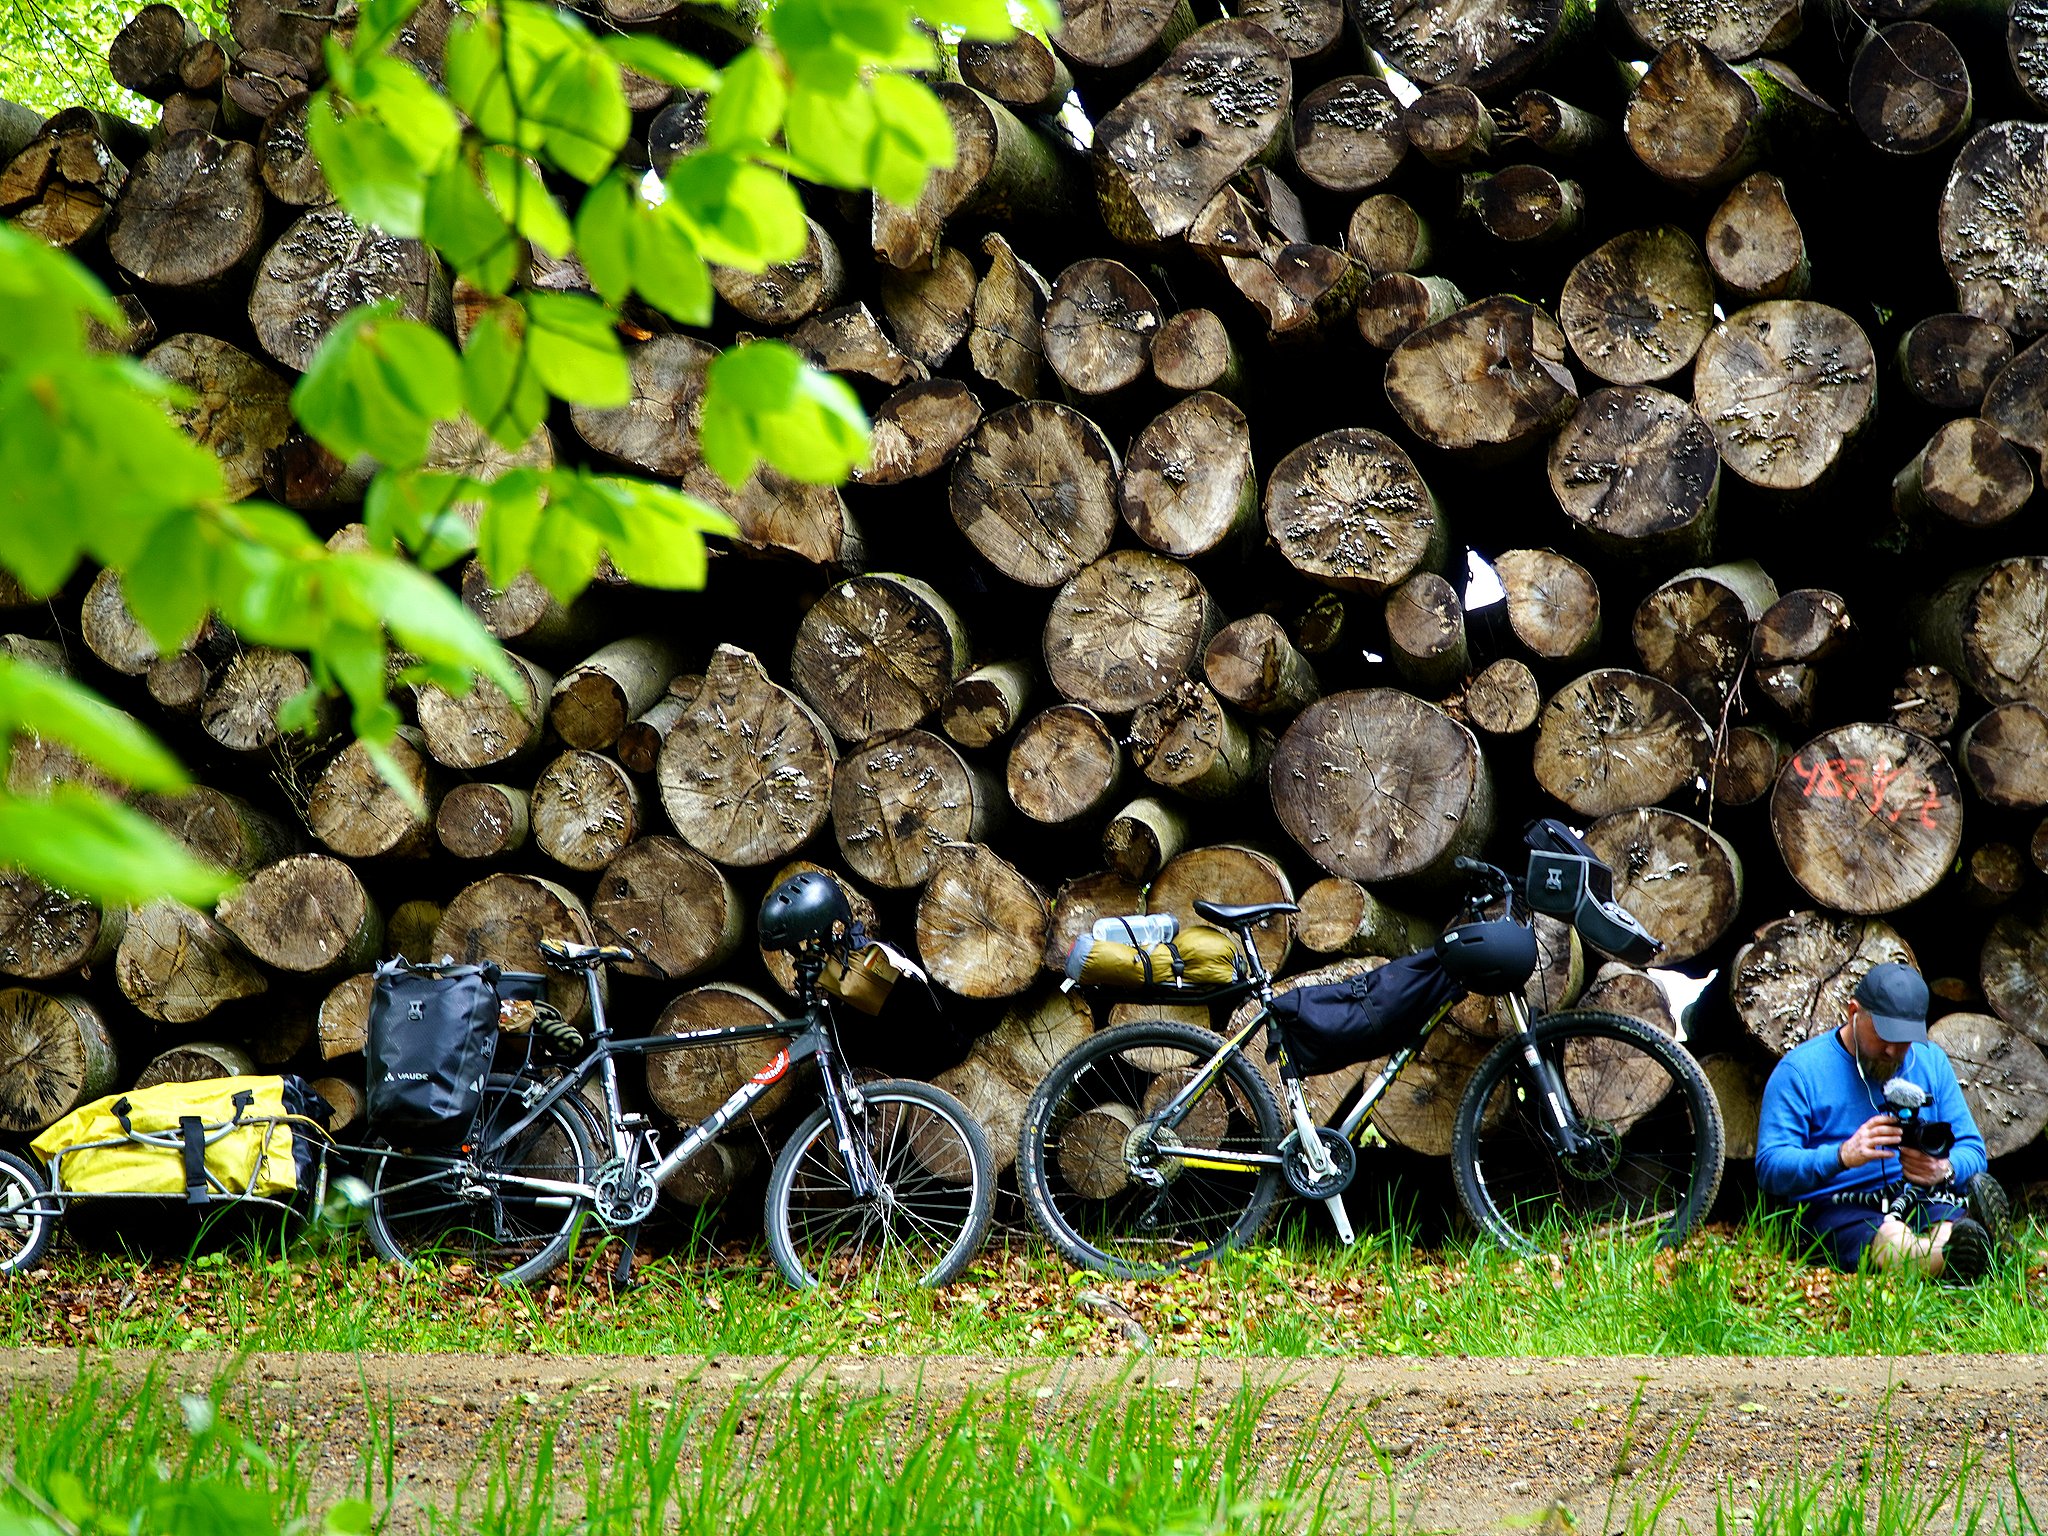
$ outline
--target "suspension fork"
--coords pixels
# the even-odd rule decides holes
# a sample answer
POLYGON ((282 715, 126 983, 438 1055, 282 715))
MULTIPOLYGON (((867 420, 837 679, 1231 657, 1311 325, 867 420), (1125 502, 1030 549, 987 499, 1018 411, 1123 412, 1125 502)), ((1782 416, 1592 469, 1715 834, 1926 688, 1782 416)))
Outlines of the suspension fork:
POLYGON ((1525 999, 1518 993, 1510 993, 1500 999, 1508 1011, 1532 1088, 1544 1106, 1543 1123, 1548 1136, 1560 1154, 1571 1155, 1585 1150, 1588 1140, 1581 1128, 1578 1115, 1567 1094, 1558 1067, 1540 1052, 1534 1034, 1533 1019, 1525 999))
POLYGON ((851 1084, 843 1092, 835 1053, 830 1043, 821 1041, 817 1052, 819 1072, 828 1115, 838 1142, 842 1165, 846 1172, 850 1192, 854 1199, 865 1201, 875 1197, 879 1190, 865 1137, 856 1135, 853 1121, 856 1113, 865 1114, 865 1104, 851 1084))

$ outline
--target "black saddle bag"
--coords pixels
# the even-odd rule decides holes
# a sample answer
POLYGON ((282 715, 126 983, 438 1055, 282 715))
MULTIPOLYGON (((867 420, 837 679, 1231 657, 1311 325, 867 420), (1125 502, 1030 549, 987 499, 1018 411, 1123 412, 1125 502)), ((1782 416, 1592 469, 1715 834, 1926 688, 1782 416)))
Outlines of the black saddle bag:
POLYGON ((1327 1073, 1389 1053, 1413 1042, 1436 1010, 1460 994, 1437 955, 1427 951, 1393 961, 1371 972, 1345 981, 1296 988, 1275 997, 1271 1006, 1280 1024, 1290 1059, 1306 1074, 1327 1073))

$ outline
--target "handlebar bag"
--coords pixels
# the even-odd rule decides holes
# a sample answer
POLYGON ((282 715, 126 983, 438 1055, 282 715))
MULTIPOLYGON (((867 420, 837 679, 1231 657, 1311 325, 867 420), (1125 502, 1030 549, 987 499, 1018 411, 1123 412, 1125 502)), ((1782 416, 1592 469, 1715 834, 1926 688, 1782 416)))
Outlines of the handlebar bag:
POLYGON ((461 1135, 475 1119, 499 1034, 499 968, 494 965, 418 964, 402 957, 381 962, 375 969, 367 1045, 367 1116, 372 1129, 384 1133, 461 1135))
POLYGON ((1179 987, 1202 990, 1226 986, 1240 979, 1240 958, 1233 938, 1212 927, 1194 927, 1179 933, 1173 940, 1140 947, 1099 938, 1093 933, 1080 935, 1069 952, 1064 971, 1068 978, 1081 985, 1128 989, 1146 987, 1179 987))
POLYGON ((1437 1009, 1458 996, 1460 990, 1434 952, 1426 951, 1395 960, 1371 972, 1342 981, 1299 987, 1275 996, 1270 1007, 1279 1020, 1290 1059, 1307 1075, 1327 1073, 1389 1053, 1413 1042, 1437 1009))
POLYGON ((302 1078, 287 1076, 242 1076, 165 1084, 106 1097, 79 1108, 40 1133, 31 1146, 50 1173, 53 1187, 76 1194, 182 1196, 194 1205, 246 1195, 283 1200, 314 1186, 318 1162, 328 1143, 329 1106, 302 1078))

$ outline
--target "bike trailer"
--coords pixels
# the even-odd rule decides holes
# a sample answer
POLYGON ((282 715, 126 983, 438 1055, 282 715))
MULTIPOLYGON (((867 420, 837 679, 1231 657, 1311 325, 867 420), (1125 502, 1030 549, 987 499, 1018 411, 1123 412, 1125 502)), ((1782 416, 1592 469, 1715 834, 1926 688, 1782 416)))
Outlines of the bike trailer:
MULTIPOLYGON (((1066 959, 1065 974, 1075 984, 1123 989, 1183 988, 1192 991, 1225 987, 1241 979, 1241 962, 1235 942, 1221 930, 1205 927, 1191 928, 1163 941, 1142 945, 1120 942, 1097 936, 1104 924, 1097 923, 1097 931, 1078 936, 1066 959)), ((1144 923, 1144 918, 1133 918, 1131 924, 1144 923)))
POLYGON ((1461 991, 1436 954, 1425 950, 1345 981, 1298 987, 1275 996, 1270 1007, 1280 1021, 1290 1059, 1307 1075, 1327 1073, 1390 1053, 1412 1042, 1437 1010, 1461 991))
POLYGON ((102 1098, 71 1113, 38 1135, 31 1147, 47 1169, 53 1189, 77 1195, 183 1196, 189 1204, 245 1197, 282 1201, 314 1187, 329 1139, 330 1107, 301 1077, 286 1075, 234 1077, 166 1084, 102 1098))
POLYGON ((418 964, 402 957, 381 962, 375 969, 367 1042, 367 1119, 374 1130, 387 1133, 461 1135, 475 1118, 497 1046, 501 1003, 525 997, 534 990, 524 973, 503 973, 497 965, 418 964))

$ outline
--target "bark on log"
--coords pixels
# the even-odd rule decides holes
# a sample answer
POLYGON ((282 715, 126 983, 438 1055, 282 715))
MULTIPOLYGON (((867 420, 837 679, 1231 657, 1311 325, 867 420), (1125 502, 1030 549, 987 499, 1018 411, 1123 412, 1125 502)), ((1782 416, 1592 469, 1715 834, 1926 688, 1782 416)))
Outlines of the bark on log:
POLYGON ((1262 780, 1272 749, 1272 739, 1264 730, 1249 729, 1229 714, 1205 684, 1184 678, 1161 699, 1140 708, 1133 717, 1129 737, 1132 759, 1150 781, 1195 801, 1229 799, 1262 780))
POLYGON ((169 1084, 200 1082, 253 1074, 257 1066, 249 1053, 234 1045, 222 1042, 195 1041, 174 1047, 153 1057, 137 1076, 130 1088, 137 1090, 169 1084))
POLYGON ((179 67, 187 51, 201 41, 200 31, 174 5, 155 3, 142 7, 119 30, 108 50, 108 65, 116 85, 160 102, 183 87, 179 67))
POLYGON ((1466 686, 1461 705, 1464 717, 1477 731, 1496 736, 1513 736, 1534 728, 1543 701, 1535 676, 1526 664, 1514 658, 1500 658, 1486 667, 1466 686))
POLYGON ((1795 753, 1780 776, 1771 801, 1772 832, 1791 875, 1818 903, 1839 911, 1868 915, 1894 911, 1932 890, 1953 865, 1961 843, 1963 807, 1954 770, 1933 741, 1885 724, 1850 724, 1822 733, 1795 753))
POLYGON ((956 380, 937 379, 911 383, 895 391, 876 409, 872 423, 869 462, 852 474, 853 482, 864 485, 888 485, 932 475, 949 463, 982 420, 982 406, 971 390, 956 380))
POLYGON ((1297 106, 1293 126, 1293 154, 1298 171, 1314 186, 1334 193, 1363 192, 1387 182, 1405 158, 1413 128, 1411 118, 1383 79, 1363 74, 1339 77, 1310 91, 1297 106))
POLYGON ((1542 789, 1580 815, 1593 817, 1661 802, 1703 786, 1712 765, 1712 737, 1696 709, 1671 685, 1639 673, 1613 668, 1588 672, 1555 693, 1543 710, 1533 759, 1535 776, 1542 789))
POLYGON ((641 634, 614 641, 578 663, 557 680, 550 695, 548 722, 567 746, 595 751, 613 746, 623 728, 657 701, 681 666, 677 648, 661 635, 641 634))
POLYGON ((698 851, 724 864, 755 866, 785 859, 822 827, 833 803, 835 749, 830 731, 796 695, 772 682, 754 655, 723 644, 715 652, 691 708, 672 729, 662 750, 656 773, 663 805, 675 830, 698 851))
POLYGON ((1140 431, 1123 463, 1119 499, 1124 520, 1145 544, 1185 560, 1239 543, 1254 523, 1260 492, 1252 457, 1249 424, 1242 410, 1221 395, 1203 390, 1179 400, 1140 431))
POLYGON ((1602 389, 1587 397, 1550 449, 1548 471, 1551 489, 1565 513, 1598 549, 1638 559, 1704 557, 1714 544, 1721 461, 1712 430, 1685 401, 1645 385, 1602 389))
POLYGON ((936 983, 959 995, 974 998, 1010 997, 1025 991, 1037 976, 1049 931, 1050 915, 1046 895, 993 850, 979 843, 958 843, 939 848, 918 901, 915 924, 918 952, 936 983))
POLYGON ((1751 637, 1751 658, 1761 668, 1820 662, 1837 653, 1856 632, 1846 600, 1832 590, 1805 588, 1783 594, 1759 619, 1751 637))
POLYGON ((115 980, 121 994, 141 1014, 163 1024, 187 1024, 203 1019, 228 1002, 266 992, 269 983, 232 934, 208 915, 174 901, 162 900, 131 912, 115 956, 115 980))
POLYGON ((1254 255, 1220 254, 1220 264, 1232 284, 1263 317, 1268 342, 1317 340, 1354 312, 1370 281, 1364 268, 1337 249, 1313 243, 1278 244, 1268 241, 1253 247, 1254 255))
MULTIPOLYGON (((998 1174, 1013 1166, 1029 1096, 1058 1060, 1092 1033, 1093 1022, 1086 1003, 1071 994, 1032 992, 1009 1009, 995 1029, 977 1041, 964 1062, 933 1078, 936 1085, 958 1097, 988 1132, 998 1174)), ((1114 1174, 1104 1169, 1097 1177, 1113 1182, 1114 1174)), ((1067 1170, 1071 1156, 1062 1151, 1062 1170, 1067 1170)), ((1083 1179, 1092 1176, 1088 1168, 1075 1166, 1083 1179)), ((1119 1148, 1116 1168, 1123 1167, 1119 1148)), ((1114 1182, 1102 1185, 1114 1192, 1114 1182)))
POLYGON ((547 974, 546 999, 570 1020, 580 1020, 589 1012, 587 992, 581 977, 549 970, 537 949, 542 938, 582 945, 596 943, 595 932, 583 902, 564 886, 536 876, 498 873, 463 888, 449 904, 434 934, 432 949, 435 955, 451 955, 464 964, 494 962, 507 969, 547 974))
POLYGON ((1037 270, 1021 259, 999 233, 985 236, 982 247, 991 260, 987 274, 975 283, 971 266, 966 269, 972 304, 962 310, 971 363, 977 374, 1024 400, 1041 395, 1045 347, 1042 319, 1052 288, 1037 270))
POLYGON ((40 134, 18 153, 0 164, 0 217, 56 248, 68 250, 81 248, 104 228, 129 171, 97 134, 85 129, 40 134))
POLYGON ((1866 139, 1882 151, 1901 156, 1925 154, 1955 141, 1970 125, 1973 102, 1971 79, 1962 54, 1945 31, 1923 22, 1909 21, 1867 35, 1852 64, 1848 85, 1849 112, 1866 139))
POLYGON ((1903 529, 1941 529, 1945 523, 1969 529, 1994 528, 2016 516, 2034 492, 2034 473, 2026 461, 1993 423, 1979 418, 1961 418, 1943 424, 1925 446, 1892 480, 1893 509, 1903 529))
POLYGON ((865 303, 856 302, 831 309, 804 322, 783 339, 814 365, 826 370, 863 377, 892 388, 929 379, 927 366, 895 346, 865 303))
MULTIPOLYGON (((1257 848, 1238 844, 1221 844, 1184 850, 1160 871, 1147 892, 1146 911, 1171 913, 1184 929, 1212 926, 1194 912, 1194 901, 1203 900, 1229 905, 1295 901, 1293 887, 1276 857, 1257 848)), ((1252 929, 1253 944, 1270 974, 1282 970, 1291 951, 1295 924, 1291 914, 1278 914, 1260 920, 1252 929)))
POLYGON ((162 288, 201 288, 211 286, 254 259, 262 236, 264 193, 257 175, 254 150, 247 144, 226 142, 204 133, 188 132, 172 136, 137 161, 123 187, 107 236, 109 254, 122 269, 141 281, 162 288))
POLYGON ((358 225, 338 206, 328 205, 304 212, 265 254, 248 302, 249 321, 267 351, 288 367, 303 371, 330 330, 350 308, 395 300, 397 315, 446 330, 451 324, 449 280, 437 257, 426 246, 358 225))
POLYGON ((1846 1007, 1865 974, 1879 963, 1915 964, 1912 950, 1891 927, 1880 921, 1804 910, 1762 925, 1736 955, 1730 971, 1730 1000, 1747 1034, 1775 1058, 1814 1035, 1836 1027, 1846 1018, 1846 1007))
POLYGON ((1949 1057, 1964 1097, 1992 1159, 2006 1156, 2035 1142, 2048 1124, 2048 1058, 2037 1043, 2004 1020, 1973 1013, 1952 1013, 1930 1026, 1930 1039, 1949 1057))
POLYGON ((1258 613, 1224 627, 1210 642, 1203 656, 1203 671, 1209 685, 1223 702, 1251 716, 1292 715, 1320 696, 1320 685, 1309 662, 1290 642, 1284 627, 1271 615, 1258 613))
POLYGON ((1060 704, 1037 715, 1020 730, 1007 758, 1006 785, 1011 802, 1026 816, 1038 823, 1057 824, 1089 816, 1108 802, 1121 783, 1122 755, 1118 739, 1093 711, 1077 705, 1060 704))
POLYGON ((2040 259, 2040 230, 2048 216, 2048 123, 2000 122, 1981 130, 1966 143, 1951 171, 1939 210, 1937 230, 1940 250, 1958 294, 1957 309, 2027 338, 2048 328, 2048 268, 2040 259))
POLYGON ((172 403, 170 412, 191 437, 220 461, 229 500, 245 498, 262 488, 266 456, 283 447, 294 426, 289 406, 290 385, 265 363, 229 343, 201 333, 176 334, 152 349, 143 360, 145 366, 182 387, 193 398, 187 403, 172 403))
POLYGON ((1585 187, 1578 181, 1560 178, 1543 167, 1523 164, 1509 166, 1496 174, 1466 174, 1460 186, 1461 207, 1493 237, 1505 243, 1535 245, 1558 242, 1578 234, 1586 202, 1585 187))
POLYGON ((1656 54, 1682 38, 1692 38, 1723 59, 1737 61, 1780 50, 1798 38, 1802 29, 1802 12, 1797 0, 1720 0, 1703 6, 1684 0, 1620 0, 1618 18, 1648 54, 1656 54))
POLYGON ((1014 226, 1067 217, 1080 197, 1078 177, 1052 143, 998 102, 963 85, 945 82, 935 88, 953 128, 955 163, 929 176, 918 202, 909 210, 875 197, 871 225, 872 253, 881 264, 900 269, 924 269, 932 266, 946 222, 955 215, 984 216, 1014 226))
POLYGON ((1631 634, 1644 670, 1683 691, 1705 715, 1717 717, 1751 650, 1755 625, 1778 600, 1776 585, 1755 561, 1744 561, 1681 572, 1652 590, 1636 608, 1631 634))
POLYGON ((1755 1156, 1762 1097, 1767 1074, 1737 1054, 1717 1052, 1700 1058, 1699 1064, 1713 1093, 1722 1118, 1726 1156, 1732 1160, 1751 1160, 1755 1156))
POLYGON ((1924 403, 1946 411, 1973 412, 1981 405, 1990 382, 2013 356, 2012 338, 1998 325, 1959 312, 1931 315, 1910 327, 1899 343, 1896 358, 1900 380, 1924 403))
POLYGON ((383 919, 354 870, 342 861, 319 853, 292 857, 261 870, 220 902, 217 918, 258 960, 278 970, 313 976, 360 969, 376 959, 383 936, 383 919))
POLYGON ((1199 578, 1186 566, 1150 551, 1118 550, 1089 565, 1061 588, 1050 607, 1044 628, 1043 651, 1048 677, 1062 697, 1109 715, 1124 714, 1162 698, 1178 681, 1193 674, 1220 624, 1220 612, 1199 578))
POLYGON ((1179 46, 1163 66, 1096 123, 1094 147, 1098 201, 1109 232, 1129 245, 1148 246, 1185 232, 1212 197, 1244 168, 1275 153, 1286 138, 1292 106, 1290 62, 1272 35, 1252 21, 1224 20, 1201 28, 1179 46))
POLYGON ((1680 187, 1698 189, 1724 184, 1746 173, 1765 154, 1814 134, 1834 116, 1832 108, 1811 93, 1794 73, 1771 59, 1732 66, 1692 38, 1681 38, 1664 48, 1632 94, 1623 121, 1624 134, 1637 159, 1656 175, 1680 187))
POLYGON ((1029 400, 987 415, 955 459, 949 498, 955 522, 979 553, 1004 575, 1029 587, 1057 587, 1105 552, 1116 529, 1117 456, 1098 427, 1068 406, 1029 400))
POLYGON ((96 659, 113 671, 129 677, 144 675, 159 656, 159 647, 135 618, 125 604, 119 573, 108 567, 96 575, 80 607, 80 636, 96 659))
POLYGON ((710 278, 717 295, 746 321, 778 327, 793 326, 827 309, 838 301, 846 280, 845 268, 838 246, 829 233, 813 219, 806 219, 807 235, 804 251, 792 261, 772 264, 757 273, 712 264, 710 278))
POLYGON ((266 119, 257 141, 259 175, 270 194, 283 204, 295 207, 317 206, 332 201, 333 193, 307 138, 308 96, 301 94, 286 101, 266 119))
POLYGON ((1091 932, 1094 922, 1103 917, 1136 915, 1144 910, 1144 887, 1114 870, 1097 871, 1071 879, 1061 886, 1053 901, 1043 962, 1044 970, 1061 977, 1068 955, 1078 938, 1091 932))
POLYGON ((0 1130, 20 1134, 38 1132, 77 1108, 113 1090, 118 1064, 113 1041, 96 1008, 84 998, 70 994, 47 994, 23 987, 0 988, 0 1130))
POLYGON ((2019 557, 1960 572, 1936 589, 1919 616, 1917 630, 1922 655, 1956 673, 1983 698, 1993 704, 2025 700, 2048 705, 2048 652, 2040 645, 2041 615, 2048 610, 2048 557, 2019 557))
POLYGON ((1475 736, 1439 708, 1392 689, 1373 689, 1331 695, 1303 709, 1280 742, 1269 774, 1275 814, 1288 833, 1320 865, 1331 873, 1368 883, 1405 877, 1433 883, 1449 875, 1454 858, 1478 852, 1492 829, 1493 785, 1475 736))
POLYGON ((1304 947, 1317 952, 1351 957, 1377 955, 1392 959, 1430 947, 1436 937, 1434 925, 1386 905, 1356 881, 1332 877, 1318 881, 1299 896, 1300 912, 1295 915, 1296 935, 1304 947))
POLYGON ((958 46, 957 57, 962 79, 967 85, 1024 114, 1056 114, 1074 91, 1072 74, 1044 40, 1022 28, 1006 41, 963 40, 958 46))
POLYGON ((1455 587, 1434 572, 1421 572, 1409 578, 1387 596, 1385 610, 1390 659, 1406 680, 1419 689, 1439 694, 1455 689, 1470 670, 1464 608, 1455 587))
POLYGON ((282 822, 237 797, 204 785, 196 785, 177 795, 142 795, 135 807, 163 827, 194 856, 244 876, 297 850, 297 834, 282 822))
POLYGON ((529 812, 533 840, 543 853, 566 868, 588 873, 607 867, 642 832, 645 820, 638 788, 622 766, 603 754, 573 749, 559 755, 541 772, 530 798, 529 812))
POLYGON ((1875 406, 1875 356, 1865 332, 1846 313, 1821 304, 1790 300, 1765 302, 1741 311, 1715 327, 1702 346, 1695 365, 1694 401, 1729 468, 1753 484, 1772 490, 1798 490, 1817 484, 1873 417, 1875 406))
POLYGON ((1344 243, 1346 252, 1376 275, 1419 272, 1429 265, 1434 254, 1431 227, 1406 199, 1391 193, 1377 193, 1362 200, 1347 221, 1344 243))
POLYGON ((404 727, 385 749, 385 756, 411 797, 392 785, 361 742, 352 742, 319 773, 306 808, 309 828, 328 850, 345 858, 406 857, 426 854, 431 847, 435 813, 443 790, 421 733, 404 727))
POLYGON ((1663 381, 1688 366, 1713 325, 1713 282, 1704 255, 1685 232, 1669 225, 1626 233, 1604 244, 1573 268, 1559 300, 1559 322, 1574 352, 1588 369, 1610 384, 1635 385, 1663 381))
POLYGON ((1101 395, 1121 389, 1143 376, 1148 366, 1151 343, 1162 321, 1157 300, 1142 280, 1121 262, 1089 257, 1064 269, 1054 283, 1042 317, 1043 356, 1063 384, 1079 395, 1101 395))
MULTIPOLYGON (((880 302, 888 329, 904 352, 929 369, 941 366, 973 329, 979 290, 973 262, 963 253, 947 246, 934 253, 928 270, 899 271, 884 266, 880 280, 880 302)), ((1040 304, 1044 301, 1041 281, 1040 304)))
POLYGON ((1352 14, 1368 45, 1411 80, 1425 87, 1459 83, 1483 94, 1507 89, 1561 55, 1583 33, 1591 11, 1562 0, 1479 0, 1475 3, 1455 3, 1451 0, 1353 0, 1352 14))
POLYGON ((1801 299, 1808 293, 1811 273, 1805 239, 1779 177, 1760 170, 1745 177, 1726 197, 1707 224, 1706 255, 1721 288, 1739 305, 1777 299, 1801 299))
POLYGON ((1998 705, 1969 727, 1959 745, 1959 756, 1974 792, 1989 805, 2010 809, 2036 809, 2048 805, 2048 711, 2033 702, 2021 701, 1998 705))
POLYGON ((1115 814, 1105 826, 1102 841, 1103 855, 1113 871, 1135 882, 1149 881, 1164 865, 1176 858, 1189 841, 1188 821, 1184 813, 1164 800, 1148 796, 1132 801, 1115 814))
POLYGON ((1263 507, 1267 528, 1290 565, 1313 580, 1338 589, 1383 596, 1419 570, 1435 568, 1443 562, 1449 537, 1435 500, 1411 458, 1392 438, 1368 428, 1349 428, 1323 434, 1289 453, 1270 474, 1263 507))
POLYGON ((554 686, 553 675, 509 651, 506 656, 523 687, 523 695, 515 700, 486 679, 478 679, 467 694, 457 697, 429 684, 416 691, 418 722, 432 757, 444 766, 468 772, 523 760, 538 750, 545 726, 548 702, 554 686))
POLYGON ((854 743, 917 726, 942 705, 953 685, 968 669, 970 654, 966 628, 950 604, 929 583, 906 576, 860 576, 833 587, 808 609, 798 627, 790 670, 794 687, 841 740, 854 743))
MULTIPOLYGON (((201 702, 200 723, 207 736, 232 752, 253 753, 267 749, 285 735, 277 720, 280 708, 310 687, 312 673, 297 654, 265 648, 242 651, 228 666, 201 702)), ((317 706, 312 738, 323 736, 332 713, 329 698, 317 706)))
POLYGON ((530 809, 528 792, 515 787, 479 781, 452 786, 439 805, 435 819, 435 832, 440 845, 458 859, 491 859, 523 847, 530 833, 530 809))
POLYGON ((1667 947, 1656 963, 1677 966, 1705 952, 1731 928, 1742 906, 1743 865, 1732 843, 1709 827, 1671 811, 1646 808, 1606 815, 1586 830, 1587 841, 1614 872, 1614 897, 1667 947))
POLYGON ((1559 161, 1578 159, 1604 149, 1613 136, 1608 120, 1538 88, 1520 92, 1509 106, 1509 115, 1528 145, 1559 161))
POLYGON ((1490 111, 1474 92, 1461 85, 1440 85, 1425 91, 1409 106, 1403 118, 1407 140, 1429 163, 1440 168, 1458 168, 1486 159, 1493 145, 1496 127, 1490 111))
POLYGON ((1565 363, 1565 338, 1554 321, 1538 307, 1516 298, 1498 295, 1475 303, 1409 337, 1394 349, 1386 367, 1385 388, 1389 399, 1411 432, 1433 447, 1506 455, 1532 447, 1569 418, 1578 402, 1576 386, 1565 363))
POLYGON ((20 871, 0 871, 0 973, 29 981, 48 981, 97 966, 112 958, 125 929, 126 913, 119 908, 108 913, 92 902, 47 885, 20 871))
POLYGON ((1025 661, 996 662, 973 670, 955 681, 940 709, 939 727, 957 745, 970 748, 986 747, 1011 734, 1022 722, 1026 708, 1038 685, 1034 668, 1025 661))
POLYGON ((842 856, 857 875, 887 889, 910 889, 928 881, 944 848, 955 843, 982 843, 993 829, 1004 792, 979 766, 971 767, 949 743, 927 731, 913 730, 871 741, 844 756, 832 778, 829 809, 842 856))
POLYGON ((0 98, 0 164, 10 161, 35 138, 41 130, 44 119, 42 115, 23 105, 0 98))
POLYGON ((1592 653, 1602 635, 1601 591, 1589 572, 1575 561, 1548 549, 1523 549, 1504 552, 1492 562, 1504 590, 1510 628, 1516 640, 1540 660, 1577 661, 1592 653))
POLYGON ((1389 351, 1425 328, 1440 322, 1466 305, 1465 295, 1447 278, 1394 271, 1374 280, 1355 311, 1359 334, 1368 346, 1389 351))
POLYGON ((1752 726, 1733 726, 1723 735, 1717 749, 1711 784, 1713 800, 1719 804, 1735 806, 1752 804, 1771 791, 1786 755, 1778 739, 1768 732, 1752 726))
MULTIPOLYGON (((683 1126, 693 1126, 724 1104, 736 1090, 769 1067, 788 1043, 787 1037, 771 1036, 763 1039, 652 1052, 646 1058, 648 1096, 656 1108, 683 1126)), ((716 981, 686 993, 669 1003, 655 1023, 654 1034, 679 1036, 711 1030, 772 1023, 783 1015, 767 998, 746 987, 716 981)), ((788 1073, 738 1117, 736 1124, 765 1124, 788 1099, 797 1075, 788 1073)))
POLYGON ((2030 449, 2038 456, 2048 455, 2048 339, 2030 345, 1994 376, 1986 391, 1981 414, 2010 441, 2030 449))

